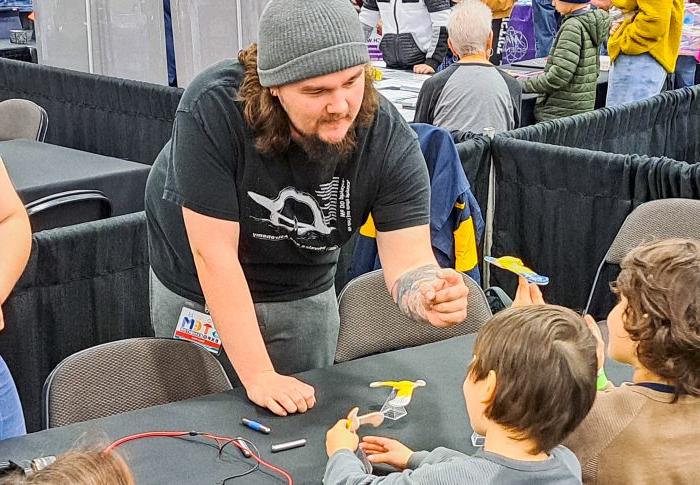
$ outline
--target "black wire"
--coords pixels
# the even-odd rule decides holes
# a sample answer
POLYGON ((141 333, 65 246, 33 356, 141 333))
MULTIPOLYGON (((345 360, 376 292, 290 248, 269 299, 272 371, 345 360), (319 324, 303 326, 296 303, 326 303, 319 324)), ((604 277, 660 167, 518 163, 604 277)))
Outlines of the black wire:
MULTIPOLYGON (((174 438, 181 439, 185 441, 194 442, 218 449, 218 458, 222 459, 223 452, 225 447, 233 442, 238 441, 246 443, 255 455, 260 458, 260 453, 256 445, 252 441, 242 438, 233 438, 228 440, 221 446, 217 440, 207 432, 191 431, 178 436, 171 436, 174 438), (216 444, 203 440, 191 440, 196 437, 209 438, 214 440, 216 444)), ((219 485, 225 485, 228 481, 248 475, 260 469, 260 464, 256 459, 253 465, 247 470, 241 473, 227 477, 219 485)))
POLYGON ((203 432, 196 434, 191 434, 174 437, 174 438, 183 440, 192 443, 196 443, 202 445, 208 446, 214 448, 219 449, 219 445, 202 439, 197 440, 193 440, 190 438, 197 437, 202 437, 206 438, 203 432))
MULTIPOLYGON (((244 442, 251 448, 251 452, 260 458, 260 453, 257 447, 253 442, 243 438, 235 438, 227 441, 219 448, 219 458, 221 458, 223 453, 224 448, 235 441, 244 442)), ((225 485, 229 480, 232 480, 246 476, 260 469, 259 462, 255 460, 254 464, 247 470, 238 474, 232 475, 224 479, 221 483, 221 485, 225 485)))

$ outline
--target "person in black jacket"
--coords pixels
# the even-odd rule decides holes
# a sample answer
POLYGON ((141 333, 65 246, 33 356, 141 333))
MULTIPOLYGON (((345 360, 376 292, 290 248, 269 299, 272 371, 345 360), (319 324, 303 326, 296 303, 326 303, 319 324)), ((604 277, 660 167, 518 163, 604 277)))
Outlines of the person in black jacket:
POLYGON ((367 40, 379 19, 383 24, 383 34, 380 46, 388 68, 411 69, 416 73, 431 74, 435 72, 448 52, 447 43, 447 24, 451 8, 451 0, 365 0, 360 11, 360 20, 363 25, 367 40))

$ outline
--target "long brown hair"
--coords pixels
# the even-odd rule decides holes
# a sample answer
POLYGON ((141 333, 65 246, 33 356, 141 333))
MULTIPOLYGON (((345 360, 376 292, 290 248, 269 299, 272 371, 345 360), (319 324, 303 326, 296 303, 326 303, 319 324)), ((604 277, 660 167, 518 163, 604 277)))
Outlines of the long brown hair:
MULTIPOLYGON (((291 141, 291 130, 289 117, 277 98, 271 94, 271 89, 261 86, 257 69, 257 44, 253 44, 239 52, 238 60, 244 67, 244 79, 238 91, 238 100, 244 103, 244 120, 254 133, 256 148, 263 154, 284 153, 289 148, 291 141)), ((368 67, 365 73, 365 88, 363 100, 357 117, 350 130, 354 132, 359 127, 369 127, 373 122, 379 103, 379 99, 368 67)))

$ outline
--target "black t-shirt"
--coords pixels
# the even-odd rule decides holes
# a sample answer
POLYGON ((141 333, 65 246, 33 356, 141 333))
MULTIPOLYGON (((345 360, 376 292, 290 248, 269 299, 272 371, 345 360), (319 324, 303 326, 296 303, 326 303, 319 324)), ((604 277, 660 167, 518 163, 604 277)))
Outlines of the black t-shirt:
POLYGON ((414 133, 391 104, 382 98, 373 124, 367 129, 358 129, 358 149, 345 161, 312 162, 297 145, 293 144, 284 156, 265 156, 256 150, 252 133, 242 117, 242 103, 236 100, 237 90, 243 78, 243 68, 237 61, 227 60, 214 65, 199 75, 185 92, 178 108, 172 136, 155 161, 146 186, 146 208, 151 266, 159 279, 175 293, 200 303, 204 301, 184 225, 181 206, 214 218, 240 222, 239 256, 254 302, 295 300, 323 292, 332 287, 339 249, 364 222, 371 210, 378 231, 390 231, 429 223, 429 179, 426 165, 414 133))

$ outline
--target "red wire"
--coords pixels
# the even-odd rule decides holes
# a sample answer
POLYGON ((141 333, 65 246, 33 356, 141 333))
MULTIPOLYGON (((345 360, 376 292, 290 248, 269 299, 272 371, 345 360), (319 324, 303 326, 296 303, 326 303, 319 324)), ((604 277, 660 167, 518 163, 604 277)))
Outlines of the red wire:
POLYGON ((114 442, 104 449, 104 453, 110 453, 116 448, 127 442, 139 439, 153 437, 175 437, 188 436, 191 434, 188 432, 172 432, 162 431, 158 432, 154 431, 152 432, 147 432, 130 435, 122 438, 114 442))
MULTIPOLYGON (((215 440, 220 447, 222 444, 218 441, 230 442, 238 448, 244 450, 235 438, 215 435, 207 433, 192 431, 194 432, 182 431, 152 431, 130 435, 117 440, 104 449, 103 453, 110 453, 116 448, 128 442, 144 438, 169 437, 173 438, 191 436, 201 436, 215 440)), ((267 462, 250 450, 248 450, 253 458, 259 463, 276 472, 283 476, 287 481, 289 485, 293 485, 293 479, 289 473, 283 469, 273 465, 267 462)))

